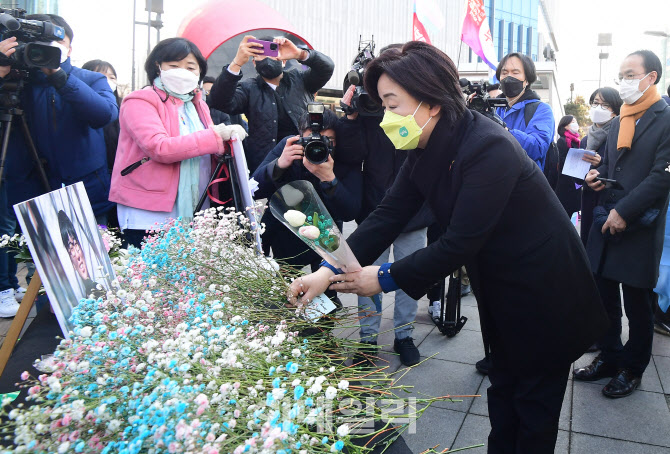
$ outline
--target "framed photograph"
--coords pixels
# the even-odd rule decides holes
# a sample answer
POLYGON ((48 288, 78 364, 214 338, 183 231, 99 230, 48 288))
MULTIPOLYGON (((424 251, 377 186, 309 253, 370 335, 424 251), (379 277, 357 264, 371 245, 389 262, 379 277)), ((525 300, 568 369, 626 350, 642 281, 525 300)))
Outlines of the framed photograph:
POLYGON ((52 307, 65 337, 69 337, 73 325, 70 319, 74 308, 82 298, 97 297, 104 296, 111 287, 111 282, 114 278, 114 272, 100 233, 83 183, 80 182, 13 206, 52 307))

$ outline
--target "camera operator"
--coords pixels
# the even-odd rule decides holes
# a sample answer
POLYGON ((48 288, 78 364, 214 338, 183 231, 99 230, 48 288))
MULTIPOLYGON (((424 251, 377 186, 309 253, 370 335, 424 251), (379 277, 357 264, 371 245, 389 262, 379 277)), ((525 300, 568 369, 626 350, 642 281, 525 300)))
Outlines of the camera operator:
MULTIPOLYGON (((311 163, 303 152, 303 146, 296 143, 301 137, 309 137, 312 133, 309 114, 305 113, 301 118, 299 124, 300 136, 292 136, 284 138, 273 148, 253 174, 253 178, 258 182, 258 189, 255 194, 256 199, 269 197, 281 186, 294 180, 309 180, 313 185, 341 230, 343 221, 353 220, 360 210, 362 179, 360 165, 339 163, 337 154, 331 153, 325 162, 318 164, 311 163)), ((274 259, 278 259, 291 266, 300 267, 311 265, 313 269, 317 269, 321 258, 278 221, 267 210, 262 220, 266 227, 262 239, 267 254, 272 247, 274 259)), ((323 125, 320 132, 323 137, 327 137, 334 148, 336 142, 347 141, 347 136, 341 133, 336 134, 337 116, 330 110, 326 109, 323 113, 323 125)))
MULTIPOLYGON (((105 223, 107 212, 115 205, 108 201, 110 178, 107 163, 103 127, 118 118, 118 105, 106 77, 102 74, 85 70, 72 66, 70 57, 73 32, 64 19, 56 15, 30 15, 25 19, 49 22, 64 28, 66 37, 52 44, 61 49, 61 63, 58 69, 31 69, 25 88, 21 94, 21 105, 38 152, 43 162, 51 189, 83 181, 94 212, 99 223, 105 223)), ((6 161, 5 173, 8 201, 10 206, 47 192, 37 176, 36 165, 28 152, 24 137, 19 128, 15 128, 10 137, 6 161)), ((8 56, 12 54, 17 44, 16 37, 11 37, 0 43, 0 50, 8 56)), ((11 66, 0 67, 0 92, 10 76, 11 66)))
MULTIPOLYGON (((363 196, 361 209, 356 218, 356 222, 360 225, 380 203, 395 180, 407 156, 407 151, 397 149, 380 126, 383 116, 381 109, 378 116, 363 116, 356 112, 340 118, 340 133, 351 138, 350 143, 356 147, 340 147, 340 155, 343 160, 363 162, 363 196)), ((418 306, 417 300, 413 299, 401 290, 395 292, 394 318, 395 334, 394 348, 399 355, 403 365, 412 366, 420 362, 420 354, 411 337, 418 306)), ((427 238, 427 227, 436 221, 426 203, 405 227, 392 246, 394 260, 399 260, 426 246, 427 238)), ((382 294, 378 293, 371 298, 365 297, 358 297, 359 314, 361 318, 360 336, 362 344, 369 344, 372 352, 377 345, 377 337, 380 328, 382 309, 382 294)), ((342 104, 350 107, 356 86, 350 85, 342 100, 342 104)), ((389 246, 374 263, 380 265, 388 261, 391 248, 389 246)), ((399 44, 386 46, 380 50, 380 55, 389 50, 403 47, 399 44)), ((367 356, 363 355, 354 359, 355 364, 367 356)))
POLYGON ((487 92, 489 96, 489 97, 493 98, 504 97, 502 90, 500 90, 500 85, 501 84, 497 83, 495 84, 491 84, 487 86, 487 92))
POLYGON ((531 159, 544 171, 547 152, 553 142, 555 123, 553 113, 549 105, 541 101, 537 93, 530 89, 530 85, 536 81, 536 69, 532 60, 527 56, 520 53, 510 53, 501 60, 496 70, 496 76, 500 82, 500 86, 508 102, 508 107, 498 107, 495 112, 504 120, 509 131, 521 145, 531 159))
POLYGON ((279 57, 264 56, 262 44, 247 41, 255 38, 249 35, 244 37, 232 62, 224 68, 214 84, 208 98, 208 104, 231 115, 244 113, 249 123, 249 136, 245 145, 245 152, 249 170, 253 173, 268 153, 285 137, 298 133, 298 121, 306 111, 308 101, 313 101, 313 94, 323 87, 333 74, 334 64, 330 58, 317 51, 300 49, 292 42, 285 38, 260 38, 266 41, 272 41, 278 45, 279 57), (241 67, 246 63, 250 56, 258 74, 256 78, 241 81, 242 77, 241 67), (307 70, 289 69, 284 71, 286 60, 297 59, 300 63, 309 67, 307 70))

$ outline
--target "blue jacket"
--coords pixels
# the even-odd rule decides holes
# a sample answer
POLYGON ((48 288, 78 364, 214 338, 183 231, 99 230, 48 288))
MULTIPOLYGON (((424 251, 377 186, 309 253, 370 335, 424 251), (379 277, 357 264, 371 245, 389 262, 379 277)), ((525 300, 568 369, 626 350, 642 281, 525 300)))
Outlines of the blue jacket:
MULTIPOLYGON (((95 215, 104 214, 115 205, 108 201, 110 179, 107 162, 103 127, 118 118, 118 108, 115 97, 104 75, 71 66, 69 57, 60 67, 69 76, 61 88, 55 88, 45 74, 33 69, 21 95, 21 105, 39 155, 44 164, 51 190, 78 182, 83 181, 95 215)), ((15 204, 40 195, 46 192, 38 177, 36 167, 25 143, 19 124, 16 120, 9 142, 5 173, 9 204, 15 204)))
POLYGON ((537 163, 540 169, 544 170, 545 158, 550 144, 553 140, 555 128, 555 122, 552 110, 548 104, 541 102, 529 123, 526 125, 524 114, 525 105, 538 101, 540 99, 532 90, 519 101, 510 108, 499 107, 495 111, 505 122, 510 132, 521 145, 531 159, 537 163))

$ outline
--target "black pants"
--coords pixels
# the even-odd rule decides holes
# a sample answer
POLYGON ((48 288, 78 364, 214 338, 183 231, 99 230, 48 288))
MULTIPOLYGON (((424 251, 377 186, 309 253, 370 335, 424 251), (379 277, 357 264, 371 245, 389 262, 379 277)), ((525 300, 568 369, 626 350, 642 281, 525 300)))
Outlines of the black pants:
POLYGON ((652 289, 645 289, 628 286, 599 276, 595 276, 599 291, 610 321, 610 328, 600 343, 604 361, 613 363, 619 368, 628 368, 634 375, 642 376, 651 358, 653 335, 653 315, 654 293, 652 289), (624 346, 621 341, 622 326, 621 321, 622 314, 620 284, 623 291, 623 303, 629 322, 629 340, 624 346))
POLYGON ((536 375, 531 375, 510 371, 496 362, 495 355, 493 355, 493 365, 489 374, 491 384, 487 392, 490 421, 492 427, 488 440, 488 454, 553 454, 557 438, 559 418, 568 379, 570 364, 566 364, 551 371, 542 371, 536 375))

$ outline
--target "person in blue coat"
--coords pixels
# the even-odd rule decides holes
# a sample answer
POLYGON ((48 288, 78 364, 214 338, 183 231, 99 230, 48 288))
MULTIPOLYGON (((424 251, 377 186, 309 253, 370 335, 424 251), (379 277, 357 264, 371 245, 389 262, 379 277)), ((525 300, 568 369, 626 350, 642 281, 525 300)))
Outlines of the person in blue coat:
POLYGON ((495 112, 503 119, 507 128, 533 161, 544 171, 546 155, 554 136, 555 126, 554 116, 551 107, 547 104, 540 101, 540 97, 529 87, 537 80, 535 65, 529 57, 520 53, 510 53, 501 60, 496 70, 496 76, 500 81, 500 86, 508 102, 508 107, 498 107, 495 112))
MULTIPOLYGON (((300 136, 289 136, 280 141, 268 154, 253 174, 253 178, 258 182, 258 188, 254 195, 256 199, 269 198, 278 188, 291 181, 306 180, 311 182, 331 215, 341 230, 343 221, 352 221, 360 211, 362 196, 362 174, 361 165, 337 162, 337 147, 325 163, 313 164, 304 157, 302 146, 295 143, 300 136)), ((312 251, 288 229, 278 221, 267 210, 262 220, 266 227, 262 238, 264 250, 268 254, 271 247, 275 259, 281 260, 286 264, 300 268, 306 265, 312 265, 316 270, 321 259, 316 253, 312 251)), ((328 137, 333 145, 348 138, 341 135, 337 137, 338 119, 331 110, 325 109, 323 117, 323 127, 320 134, 328 137)), ((300 135, 304 137, 311 134, 309 114, 304 114, 299 121, 300 135)))
MULTIPOLYGON (((31 15, 28 19, 50 22, 65 29, 65 38, 55 43, 62 51, 60 69, 31 69, 26 85, 20 95, 20 102, 39 155, 45 168, 51 190, 78 182, 83 181, 94 212, 99 221, 105 221, 105 215, 115 205, 108 201, 110 178, 107 162, 103 127, 118 118, 118 105, 106 77, 102 74, 74 67, 69 60, 73 31, 62 17, 54 15, 31 15)), ((17 127, 12 130, 9 143, 5 172, 8 202, 10 206, 48 192, 38 177, 36 165, 30 155, 21 130, 17 127)), ((14 37, 3 42, 0 49, 8 56, 13 53, 17 44, 14 37)), ((11 76, 9 67, 0 67, 0 91, 11 76)))

